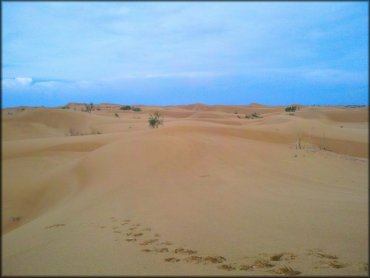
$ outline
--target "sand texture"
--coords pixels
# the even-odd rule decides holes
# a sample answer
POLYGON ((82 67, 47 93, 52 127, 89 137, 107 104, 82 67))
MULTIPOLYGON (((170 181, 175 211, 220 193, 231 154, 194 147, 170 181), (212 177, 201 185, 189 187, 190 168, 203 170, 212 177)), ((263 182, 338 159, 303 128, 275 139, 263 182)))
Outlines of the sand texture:
POLYGON ((368 107, 303 107, 294 113, 286 113, 283 108, 255 104, 247 106, 209 106, 200 104, 176 106, 141 106, 141 112, 119 110, 120 105, 108 104, 98 105, 92 113, 82 112, 83 105, 71 103, 69 109, 29 107, 2 109, 2 168, 2 269, 3 275, 290 275, 368 275, 368 107), (149 127, 147 121, 149 114, 158 110, 164 117, 164 124, 154 129, 149 127), (259 117, 244 118, 256 112, 259 117))

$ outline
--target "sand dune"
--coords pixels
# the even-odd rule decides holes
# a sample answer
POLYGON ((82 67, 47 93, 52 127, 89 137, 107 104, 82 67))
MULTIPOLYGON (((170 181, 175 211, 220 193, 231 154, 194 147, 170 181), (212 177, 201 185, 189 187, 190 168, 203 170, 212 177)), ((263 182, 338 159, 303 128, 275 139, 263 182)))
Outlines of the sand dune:
POLYGON ((3 109, 3 180, 2 224, 3 228, 3 275, 364 275, 368 275, 368 108, 320 107, 304 107, 292 114, 286 113, 283 107, 272 107, 256 104, 241 106, 209 106, 201 104, 159 107, 141 106, 141 112, 120 110, 118 105, 109 104, 95 105, 101 109, 88 113, 79 111, 84 105, 69 104, 69 109, 47 108, 3 109), (148 128, 148 115, 159 110, 164 116, 165 124, 157 129, 148 128), (244 118, 256 112, 261 118, 244 118))

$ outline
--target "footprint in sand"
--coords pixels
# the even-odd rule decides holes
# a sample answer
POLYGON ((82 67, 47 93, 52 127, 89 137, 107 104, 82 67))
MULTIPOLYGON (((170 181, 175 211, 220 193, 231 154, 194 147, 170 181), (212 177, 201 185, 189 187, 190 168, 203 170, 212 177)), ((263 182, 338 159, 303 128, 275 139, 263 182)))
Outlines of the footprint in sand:
POLYGON ((285 266, 284 264, 284 266, 277 269, 276 269, 269 271, 269 272, 273 273, 286 275, 293 276, 301 274, 301 272, 297 270, 295 270, 292 268, 288 266, 285 266))
POLYGON ((193 256, 195 255, 188 257, 183 260, 189 263, 194 263, 198 264, 202 262, 203 262, 203 257, 199 256, 193 256))
POLYGON ((253 269, 254 268, 250 265, 241 265, 239 268, 239 270, 244 270, 245 271, 253 269))
POLYGON ((67 224, 56 224, 49 226, 45 227, 45 229, 53 228, 62 227, 66 225, 67 224))
POLYGON ((339 258, 335 255, 324 253, 325 252, 321 249, 309 249, 307 253, 305 254, 310 255, 311 255, 321 258, 333 259, 337 259, 339 258))
POLYGON ((153 236, 158 237, 159 237, 161 236, 157 233, 153 236))
POLYGON ((168 253, 169 251, 169 249, 167 248, 155 248, 153 249, 142 249, 143 252, 153 252, 164 253, 168 253))
POLYGON ((180 259, 173 257, 169 257, 171 258, 165 258, 164 260, 167 262, 179 262, 180 260, 180 259))
POLYGON ((207 263, 211 263, 215 264, 224 262, 225 260, 226 262, 226 258, 225 258, 221 256, 208 256, 204 258, 204 262, 207 263))
POLYGON ((143 236, 143 233, 137 233, 132 236, 137 237, 143 236))
POLYGON ((175 253, 186 254, 188 255, 195 254, 198 252, 196 251, 182 248, 178 248, 174 250, 175 253))
POLYGON ((161 253, 165 253, 169 252, 169 249, 167 248, 155 248, 154 251, 157 252, 161 253))
POLYGON ((256 259, 252 265, 251 264, 252 269, 256 269, 269 268, 275 266, 274 264, 270 263, 270 261, 263 259, 257 259, 257 261, 256 259))
POLYGON ((331 259, 338 259, 338 257, 336 255, 328 254, 321 252, 316 252, 311 254, 313 255, 320 258, 331 259))
POLYGON ((298 256, 292 253, 286 252, 282 252, 280 253, 271 255, 269 258, 272 261, 283 261, 281 260, 289 261, 293 260, 298 256))
MULTIPOLYGON (((165 246, 173 245, 173 243, 169 241, 165 241, 165 242, 160 243, 160 245, 167 245, 165 246)), ((157 240, 158 240, 158 239, 157 238, 157 240)))
POLYGON ((318 269, 319 268, 343 268, 347 266, 346 264, 339 262, 336 260, 333 260, 329 261, 319 261, 319 265, 314 267, 314 268, 318 269))
POLYGON ((152 239, 148 240, 143 241, 145 242, 140 243, 140 245, 148 245, 158 241, 158 239, 152 239))
POLYGON ((137 241, 137 239, 135 238, 126 238, 126 241, 131 242, 137 241))
POLYGON ((217 267, 220 269, 228 271, 236 270, 236 268, 229 264, 228 265, 224 264, 220 266, 217 267))

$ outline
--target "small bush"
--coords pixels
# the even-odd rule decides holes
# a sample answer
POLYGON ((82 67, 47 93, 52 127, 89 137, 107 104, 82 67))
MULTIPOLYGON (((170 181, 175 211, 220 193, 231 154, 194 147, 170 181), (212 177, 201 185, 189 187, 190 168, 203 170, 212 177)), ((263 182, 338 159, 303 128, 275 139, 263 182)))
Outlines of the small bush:
POLYGON ((116 116, 114 117, 119 117, 119 114, 117 113, 113 114, 116 116))
POLYGON ((126 106, 122 106, 121 105, 120 110, 131 110, 131 106, 127 105, 126 106))
POLYGON ((62 109, 71 109, 67 106, 63 106, 62 109))
POLYGON ((163 124, 163 119, 160 113, 158 112, 153 113, 155 114, 150 114, 150 116, 148 120, 149 126, 153 128, 158 128, 159 124, 163 124))
POLYGON ((132 111, 138 112, 142 110, 141 109, 140 107, 132 107, 132 111))
POLYGON ((285 111, 288 112, 294 112, 299 108, 296 106, 289 106, 285 108, 285 111))

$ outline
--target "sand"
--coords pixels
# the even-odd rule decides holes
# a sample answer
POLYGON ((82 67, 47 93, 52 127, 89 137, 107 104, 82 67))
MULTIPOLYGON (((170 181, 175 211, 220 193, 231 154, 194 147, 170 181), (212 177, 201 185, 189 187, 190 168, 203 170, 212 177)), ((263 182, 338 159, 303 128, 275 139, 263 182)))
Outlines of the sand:
POLYGON ((304 107, 292 114, 284 112, 284 107, 254 104, 247 106, 209 106, 200 104, 176 106, 141 106, 141 112, 119 110, 119 105, 109 104, 98 105, 92 113, 82 112, 83 105, 71 103, 69 109, 29 107, 2 109, 2 168, 2 267, 3 275, 283 275, 368 275, 368 107, 304 107), (158 110, 164 117, 164 124, 155 129, 148 128, 148 114, 158 110), (244 118, 256 112, 261 118, 244 118))

